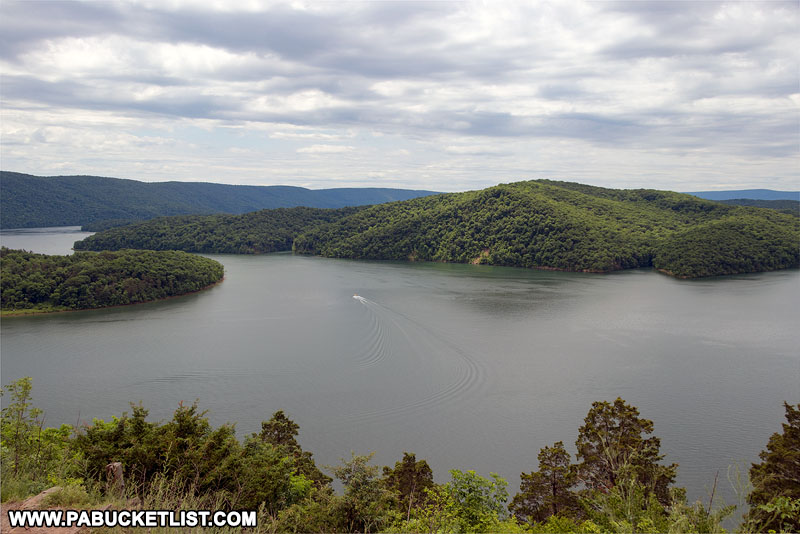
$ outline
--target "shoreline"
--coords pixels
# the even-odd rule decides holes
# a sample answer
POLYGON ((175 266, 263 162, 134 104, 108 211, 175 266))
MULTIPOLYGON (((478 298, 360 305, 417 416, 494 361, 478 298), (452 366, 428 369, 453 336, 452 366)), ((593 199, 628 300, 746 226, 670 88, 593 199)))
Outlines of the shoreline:
POLYGON ((225 280, 225 275, 221 279, 211 284, 200 289, 176 295, 172 295, 157 299, 151 300, 91 308, 39 310, 33 308, 21 310, 0 310, 0 318, 29 316, 38 315, 45 315, 87 311, 111 309, 112 308, 120 308, 169 300, 183 297, 188 295, 200 293, 220 284, 225 280))

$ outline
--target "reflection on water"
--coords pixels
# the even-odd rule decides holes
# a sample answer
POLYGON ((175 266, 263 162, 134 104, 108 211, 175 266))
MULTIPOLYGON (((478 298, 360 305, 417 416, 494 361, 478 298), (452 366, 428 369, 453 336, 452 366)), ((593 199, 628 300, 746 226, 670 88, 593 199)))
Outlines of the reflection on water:
MULTIPOLYGON (((2 321, 2 382, 33 375, 35 403, 46 410, 49 424, 112 417, 142 400, 154 419, 168 419, 178 402, 198 400, 215 425, 236 420, 239 436, 259 429, 260 422, 281 408, 300 424, 300 441, 323 464, 334 464, 347 453, 377 451, 376 461, 390 466, 408 450, 429 461, 441 481, 452 468, 499 472, 515 489, 521 471, 536 470, 538 449, 561 439, 570 447, 592 402, 623 397, 653 421, 668 461, 680 463, 679 483, 688 487, 691 498, 704 496, 718 469, 724 475, 729 464, 752 462, 783 419, 782 401, 800 402, 800 335, 800 274, 797 270, 684 282, 645 270, 595 275, 465 265, 348 261, 275 254, 262 256, 213 256, 226 266, 226 281, 210 290, 176 299, 128 307, 32 317, 7 318, 2 321)), ((53 246, 59 235, 41 231, 22 248, 34 248, 39 238, 53 246)), ((69 250, 74 234, 62 234, 61 246, 69 250)), ((717 492, 735 502, 729 488, 717 492)))

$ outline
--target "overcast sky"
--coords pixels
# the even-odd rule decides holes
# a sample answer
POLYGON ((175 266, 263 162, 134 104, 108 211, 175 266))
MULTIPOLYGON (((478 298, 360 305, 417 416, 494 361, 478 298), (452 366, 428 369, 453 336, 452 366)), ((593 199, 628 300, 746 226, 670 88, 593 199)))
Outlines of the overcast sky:
POLYGON ((800 10, 798 2, 592 1, 293 2, 148 0, 88 2, 4 1, 0 5, 2 169, 41 175, 90 174, 153 181, 204 181, 260 185, 285 184, 309 187, 380 186, 459 191, 526 179, 551 178, 612 187, 647 187, 680 191, 747 188, 800 189, 800 10))

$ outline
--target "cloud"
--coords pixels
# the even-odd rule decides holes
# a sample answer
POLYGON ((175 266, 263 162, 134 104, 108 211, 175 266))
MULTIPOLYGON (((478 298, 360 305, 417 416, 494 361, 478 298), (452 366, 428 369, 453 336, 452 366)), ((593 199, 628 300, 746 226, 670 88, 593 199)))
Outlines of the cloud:
POLYGON ((356 148, 352 146, 336 145, 315 144, 310 146, 297 149, 297 153, 308 154, 339 154, 353 151, 356 148))
POLYGON ((746 185, 783 183, 785 188, 797 187, 798 74, 796 64, 798 9, 796 2, 579 2, 545 4, 456 2, 238 3, 175 0, 170 2, 3 2, 0 6, 0 66, 2 70, 4 167, 28 172, 64 166, 64 156, 54 148, 69 138, 126 140, 127 157, 106 157, 95 140, 87 145, 73 172, 188 181, 207 171, 219 180, 319 183, 332 179, 407 181, 409 185, 449 190, 543 175, 613 185, 630 184, 671 188, 692 178, 707 189, 720 174, 746 185), (333 158, 298 158, 298 154, 316 155, 349 153, 346 165, 333 158), (171 139, 154 150, 147 139, 171 139), (586 167, 589 153, 595 166, 586 167))

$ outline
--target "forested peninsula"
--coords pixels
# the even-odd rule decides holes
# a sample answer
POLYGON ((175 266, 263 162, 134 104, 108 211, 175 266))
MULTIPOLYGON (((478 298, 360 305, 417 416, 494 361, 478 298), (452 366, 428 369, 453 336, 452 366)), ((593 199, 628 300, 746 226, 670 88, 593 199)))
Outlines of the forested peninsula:
POLYGON ((96 234, 75 244, 76 250, 114 250, 122 248, 175 249, 193 252, 256 253, 285 250, 340 258, 453 262, 601 273, 623 269, 652 267, 670 275, 687 278, 766 271, 800 266, 800 219, 774 210, 721 204, 685 194, 654 190, 617 190, 566 182, 539 180, 501 185, 478 191, 444 194, 366 207, 337 210, 315 210, 304 208, 269 210, 235 216, 161 218, 96 234))
POLYGON ((100 253, 84 252, 66 256, 53 256, 3 248, 0 251, 2 278, 0 286, 3 315, 86 309, 145 302, 184 294, 205 288, 223 279, 223 265, 211 259, 178 251, 159 252, 142 250, 105 251, 100 253))

